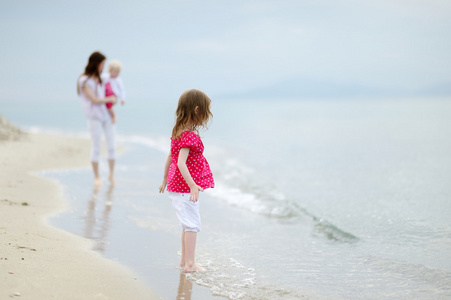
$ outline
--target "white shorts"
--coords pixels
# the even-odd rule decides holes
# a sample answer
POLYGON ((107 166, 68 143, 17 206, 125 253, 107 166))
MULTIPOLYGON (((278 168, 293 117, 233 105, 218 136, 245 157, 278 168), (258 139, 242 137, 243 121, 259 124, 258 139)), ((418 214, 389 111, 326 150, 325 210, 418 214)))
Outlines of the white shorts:
POLYGON ((199 210, 199 201, 195 202, 190 201, 190 193, 184 193, 168 192, 170 200, 172 201, 172 205, 182 227, 185 231, 194 232, 199 232, 201 228, 201 222, 199 210))

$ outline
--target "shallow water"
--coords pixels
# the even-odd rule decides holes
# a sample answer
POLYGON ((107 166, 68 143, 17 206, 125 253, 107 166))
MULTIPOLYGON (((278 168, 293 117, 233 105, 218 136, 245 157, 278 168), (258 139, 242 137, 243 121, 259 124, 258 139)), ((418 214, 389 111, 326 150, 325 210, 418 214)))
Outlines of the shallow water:
POLYGON ((298 299, 303 297, 325 299, 445 299, 451 298, 451 201, 451 151, 451 102, 446 99, 413 100, 261 101, 216 102, 213 107, 214 121, 209 130, 202 134, 207 156, 215 176, 216 188, 201 194, 202 231, 199 235, 197 253, 198 261, 210 270, 206 273, 183 276, 177 271, 180 228, 166 195, 157 194, 169 140, 155 128, 146 133, 145 125, 124 121, 119 140, 128 150, 118 159, 117 176, 118 185, 109 192, 107 185, 95 193, 91 187, 92 174, 89 169, 46 173, 62 182, 72 209, 52 219, 54 225, 96 241, 96 250, 131 267, 166 299, 173 299, 180 287, 183 294, 192 289, 192 296, 198 299, 209 299, 214 296, 232 299, 298 299))

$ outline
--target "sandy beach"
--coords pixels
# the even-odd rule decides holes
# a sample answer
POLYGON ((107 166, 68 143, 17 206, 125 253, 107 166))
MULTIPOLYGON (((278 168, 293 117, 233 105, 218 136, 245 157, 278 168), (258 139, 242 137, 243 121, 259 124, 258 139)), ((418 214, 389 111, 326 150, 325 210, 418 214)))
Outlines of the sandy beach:
POLYGON ((115 262, 102 257, 99 253, 92 250, 92 241, 63 231, 48 225, 47 218, 65 209, 67 205, 63 197, 62 188, 56 181, 34 175, 38 171, 82 167, 89 167, 89 157, 90 145, 87 139, 54 135, 22 133, 0 117, 0 292, 0 298, 41 299, 155 299, 154 293, 129 269, 115 262))

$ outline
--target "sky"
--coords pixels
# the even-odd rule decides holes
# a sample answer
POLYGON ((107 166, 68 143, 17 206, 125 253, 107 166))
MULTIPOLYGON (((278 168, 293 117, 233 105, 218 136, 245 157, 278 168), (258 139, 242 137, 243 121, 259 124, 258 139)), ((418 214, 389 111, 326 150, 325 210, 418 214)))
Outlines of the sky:
POLYGON ((34 1, 0 1, 0 101, 29 101, 30 97, 45 102, 76 98, 75 89, 76 79, 83 71, 89 56, 93 51, 101 51, 109 59, 119 59, 123 64, 122 76, 130 98, 143 100, 177 97, 186 88, 200 88, 214 98, 264 97, 303 97, 451 95, 451 2, 436 0, 347 0, 285 1, 281 0, 237 1, 135 1, 34 1))

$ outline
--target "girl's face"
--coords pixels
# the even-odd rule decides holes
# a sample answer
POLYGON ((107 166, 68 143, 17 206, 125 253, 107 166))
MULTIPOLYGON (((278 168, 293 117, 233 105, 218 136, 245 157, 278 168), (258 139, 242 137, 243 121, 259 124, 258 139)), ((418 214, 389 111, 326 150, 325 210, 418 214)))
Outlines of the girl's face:
POLYGON ((111 68, 109 71, 111 77, 113 78, 117 78, 119 75, 120 71, 116 68, 111 68))
POLYGON ((98 73, 101 74, 103 70, 105 62, 105 60, 104 60, 99 64, 98 69, 98 73))

